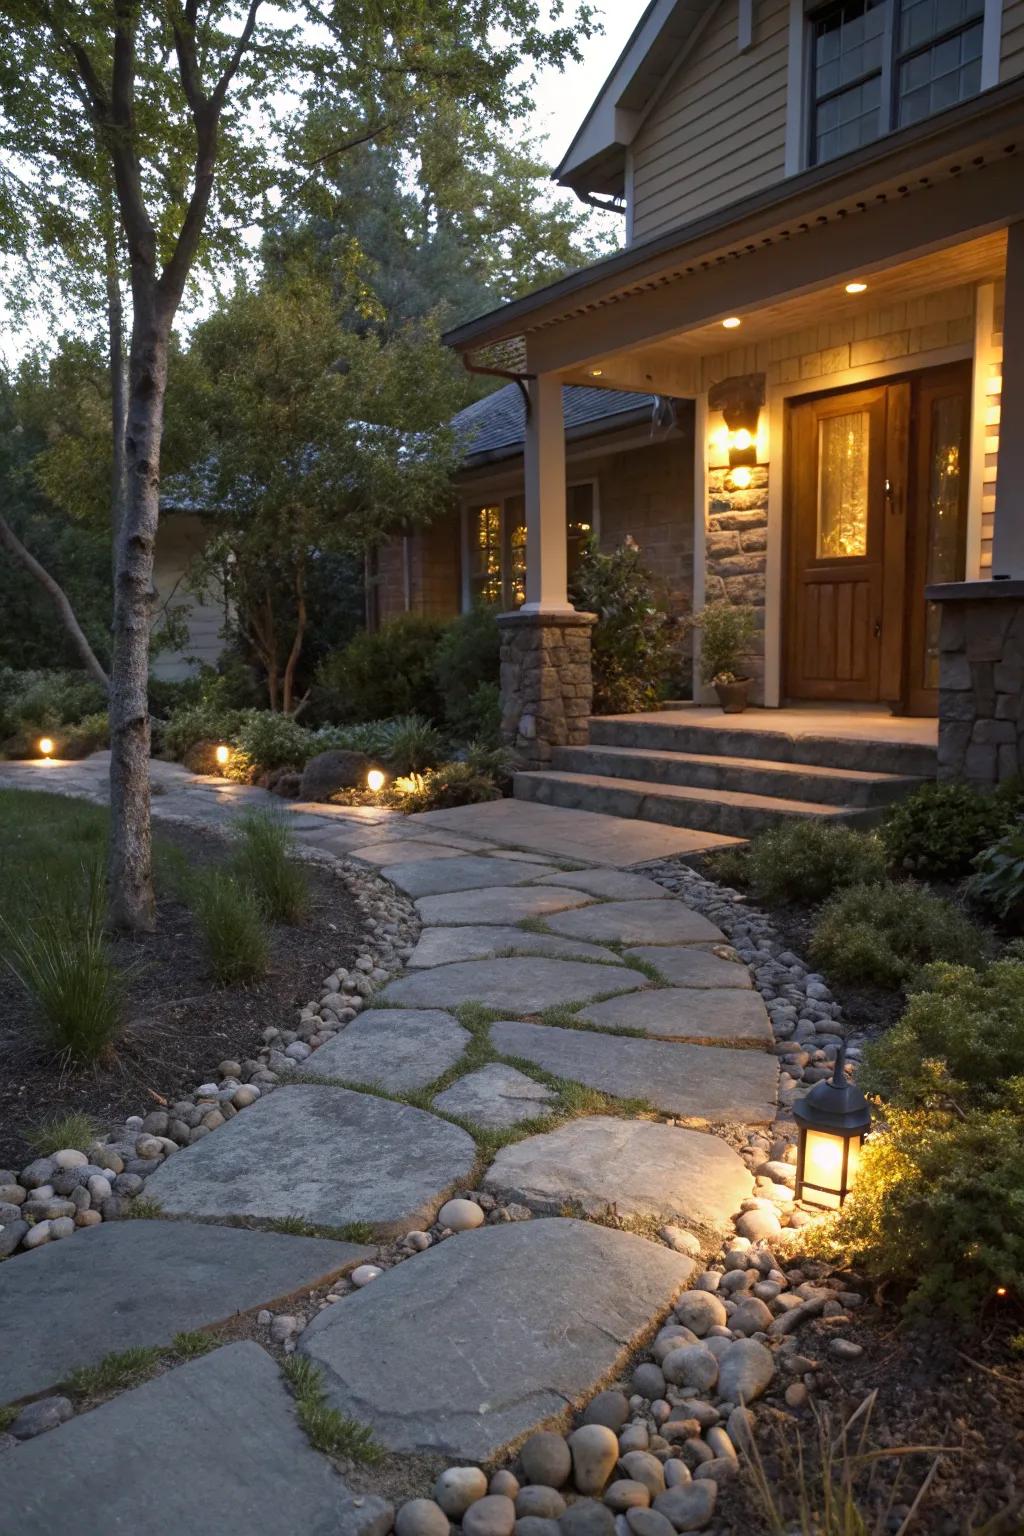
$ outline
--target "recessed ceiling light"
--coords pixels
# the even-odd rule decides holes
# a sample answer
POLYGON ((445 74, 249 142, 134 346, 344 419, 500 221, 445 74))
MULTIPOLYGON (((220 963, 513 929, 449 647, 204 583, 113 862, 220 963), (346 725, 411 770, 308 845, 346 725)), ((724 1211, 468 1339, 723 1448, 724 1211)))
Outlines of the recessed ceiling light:
POLYGON ((867 284, 862 281, 851 281, 845 285, 846 294, 855 295, 865 292, 867 288, 867 284))
POLYGON ((725 319, 722 322, 723 327, 727 329, 735 329, 739 327, 741 323, 741 321, 739 317, 732 316, 725 319))
POLYGON ((599 378, 603 376, 603 369, 599 368, 590 368, 589 373, 592 378, 599 378))

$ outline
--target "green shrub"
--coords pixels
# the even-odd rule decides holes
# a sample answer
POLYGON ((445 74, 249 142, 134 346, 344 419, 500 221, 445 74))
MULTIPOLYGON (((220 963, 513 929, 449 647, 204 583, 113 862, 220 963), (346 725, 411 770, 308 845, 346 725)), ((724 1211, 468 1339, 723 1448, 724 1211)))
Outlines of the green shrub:
POLYGON ((441 636, 434 654, 434 675, 442 703, 446 724, 453 734, 464 739, 484 734, 480 710, 493 707, 491 702, 498 692, 500 665, 500 635, 496 609, 482 604, 449 624, 441 636))
POLYGON ((269 945, 266 924, 255 892, 228 871, 216 869, 203 872, 192 881, 190 899, 201 933, 212 973, 219 984, 230 985, 257 979, 266 973, 269 955, 269 945))
POLYGON ((108 711, 104 710, 85 717, 75 724, 65 728, 58 744, 58 755, 66 759, 77 760, 88 756, 92 753, 107 748, 110 740, 109 720, 108 711))
POLYGON ((967 965, 986 952, 986 938, 957 907, 911 882, 853 886, 837 893, 822 908, 808 950, 812 962, 834 981, 897 988, 912 979, 923 966, 937 960, 967 965))
POLYGON ((502 798, 501 790, 491 776, 481 772, 469 762, 449 762, 423 775, 416 775, 399 786, 398 808, 405 814, 413 814, 430 810, 447 809, 494 800, 502 798))
POLYGON ((232 862, 239 879, 253 891, 263 913, 271 921, 293 924, 301 923, 308 916, 310 905, 310 886, 306 870, 295 856, 295 844, 289 825, 281 816, 265 811, 248 811, 239 817, 236 824, 240 839, 232 862))
POLYGON ((381 757, 392 773, 403 775, 435 767, 444 756, 444 739, 438 729, 422 716, 414 714, 379 723, 372 755, 381 757))
POLYGON ((756 633, 756 614, 752 607, 723 600, 708 605, 702 612, 693 616, 690 622, 692 627, 701 631, 700 665, 701 680, 706 686, 718 681, 727 683, 749 675, 745 662, 756 633))
POLYGON ((925 878, 953 880, 967 873, 975 856, 999 836, 1012 812, 1012 799, 1008 796, 983 795, 961 780, 924 785, 891 809, 881 829, 881 836, 894 870, 925 878))
POLYGON ((107 703, 106 690, 86 673, 61 670, 18 671, 7 668, 0 670, 0 740, 23 727, 30 732, 39 729, 52 730, 57 727, 76 724, 87 716, 105 710, 107 703))
POLYGON ((159 748, 166 756, 181 762, 192 747, 201 742, 228 742, 232 740, 241 722, 241 712, 227 707, 215 700, 202 700, 174 707, 159 732, 159 748))
POLYGON ((26 890, 26 909, 16 918, 0 913, 0 928, 8 964, 29 994, 56 1050, 79 1061, 95 1061, 106 1054, 122 1030, 125 992, 123 974, 114 963, 105 938, 106 902, 103 863, 98 859, 79 871, 79 879, 37 877, 32 888, 26 890))
POLYGON ((993 912, 1006 924, 1018 931, 1024 923, 1024 825, 1017 824, 976 856, 974 862, 975 871, 965 890, 970 899, 993 912))
POLYGON ((434 674, 434 657, 444 630, 443 622, 410 613, 394 620, 372 633, 361 631, 343 650, 325 658, 317 672, 317 701, 320 715, 343 721, 372 721, 416 712, 435 720, 442 718, 442 706, 434 674))
POLYGON ((314 734, 289 715, 263 710, 246 710, 241 713, 238 725, 232 736, 232 757, 225 774, 230 777, 250 781, 260 773, 283 768, 301 769, 311 757, 324 748, 318 744, 314 734))
POLYGON ((925 968, 899 1022, 868 1048, 861 1077, 861 1086, 898 1106, 909 1108, 940 1105, 983 1109, 1010 1108, 1024 1104, 1024 962, 1003 959, 980 971, 967 966, 935 965, 925 968))
POLYGON ((513 777, 517 764, 515 753, 510 749, 502 745, 492 745, 489 740, 470 742, 463 755, 463 761, 477 773, 493 780, 503 795, 509 794, 513 777))
POLYGON ((807 820, 784 822, 754 836, 741 872, 757 897, 771 904, 789 902, 817 904, 836 891, 854 885, 869 885, 886 879, 886 856, 875 835, 815 817, 807 820))
POLYGON ((925 1110, 889 1110, 887 1129, 870 1136, 864 1147, 856 1185, 842 1212, 831 1222, 807 1230, 806 1250, 833 1261, 851 1261, 875 1280, 895 1282, 907 1289, 907 1311, 925 1315, 941 1310, 971 1322, 1000 1286, 1019 1296, 1024 1290, 1024 1114, 970 1110, 964 1117, 925 1110))
POLYGON ((571 586, 571 601, 578 610, 598 614, 592 640, 592 664, 594 688, 594 713, 603 714, 638 711, 652 708, 664 694, 677 660, 667 615, 655 591, 654 579, 642 561, 639 549, 629 541, 610 554, 601 554, 595 541, 588 543, 571 586))

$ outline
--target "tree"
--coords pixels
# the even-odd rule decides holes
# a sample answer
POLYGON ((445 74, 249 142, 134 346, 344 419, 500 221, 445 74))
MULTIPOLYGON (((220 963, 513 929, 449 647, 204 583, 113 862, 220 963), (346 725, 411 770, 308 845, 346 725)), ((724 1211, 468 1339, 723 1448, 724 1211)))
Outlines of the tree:
MULTIPOLYGON (((528 83, 516 84, 523 61, 560 60, 575 50, 577 32, 590 30, 590 7, 581 3, 570 24, 544 32, 533 0, 306 0, 305 14, 317 29, 303 31, 277 0, 0 0, 7 54, 0 80, 0 147, 30 170, 30 189, 45 176, 85 213, 108 182, 114 189, 120 238, 126 251, 132 303, 125 424, 125 492, 117 542, 111 681, 111 914, 115 924, 139 930, 155 925, 149 809, 147 664, 167 361, 172 326, 192 271, 213 228, 244 227, 276 181, 290 194, 346 150, 380 135, 399 137, 443 94, 503 121, 527 99, 528 83), (284 91, 301 87, 330 106, 327 135, 311 134, 304 164, 288 166, 288 122, 279 105, 284 91)), ((1 200, 18 211, 22 230, 36 217, 33 196, 19 196, 20 177, 6 176, 1 200)))
POLYGON ((215 532, 205 549, 205 569, 225 585, 245 641, 265 672, 270 709, 293 713, 300 704, 296 683, 309 622, 308 601, 311 574, 326 555, 365 551, 395 527, 423 521, 447 502, 455 447, 445 422, 454 409, 458 380, 430 324, 406 327, 388 340, 344 328, 344 313, 356 306, 369 313, 373 303, 350 263, 344 298, 336 299, 327 280, 297 270, 252 292, 243 287, 197 330, 171 396, 171 414, 186 413, 199 451, 188 492, 213 514, 215 532))

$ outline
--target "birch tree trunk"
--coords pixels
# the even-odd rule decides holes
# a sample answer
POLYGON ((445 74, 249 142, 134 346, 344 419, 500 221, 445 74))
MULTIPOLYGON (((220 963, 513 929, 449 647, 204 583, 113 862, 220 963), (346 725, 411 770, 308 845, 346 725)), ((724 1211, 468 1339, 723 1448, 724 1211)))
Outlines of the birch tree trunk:
POLYGON ((108 332, 108 361, 111 395, 111 421, 113 452, 110 498, 112 571, 116 582, 119 537, 123 518, 126 475, 125 440, 127 401, 127 385, 125 361, 123 303, 117 257, 117 245, 112 225, 113 213, 110 209, 111 224, 105 236, 106 287, 108 332))

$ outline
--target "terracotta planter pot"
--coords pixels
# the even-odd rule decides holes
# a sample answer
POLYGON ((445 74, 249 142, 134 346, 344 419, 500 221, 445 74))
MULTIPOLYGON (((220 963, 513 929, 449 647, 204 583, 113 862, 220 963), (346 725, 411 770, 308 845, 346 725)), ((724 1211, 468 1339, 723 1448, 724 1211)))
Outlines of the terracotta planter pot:
POLYGON ((742 713, 747 709, 749 701, 749 692, 752 685, 753 679, 749 678, 742 678, 730 683, 719 682, 713 683, 721 707, 724 713, 742 713))

